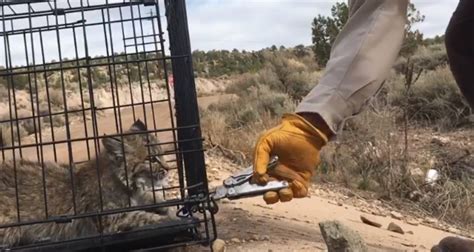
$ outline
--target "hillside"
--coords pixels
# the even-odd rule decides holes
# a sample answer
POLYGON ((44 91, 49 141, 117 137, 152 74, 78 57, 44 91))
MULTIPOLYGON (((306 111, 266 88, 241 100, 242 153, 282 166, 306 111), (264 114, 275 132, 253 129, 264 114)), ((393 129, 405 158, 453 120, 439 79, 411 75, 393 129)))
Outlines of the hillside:
MULTIPOLYGON (((339 219, 359 232, 373 249, 403 251, 409 248, 424 252, 437 240, 450 234, 471 236, 474 229, 474 121, 472 113, 460 93, 449 70, 443 45, 435 42, 420 47, 410 59, 399 57, 384 87, 371 102, 364 113, 348 121, 342 135, 323 150, 323 161, 314 180, 311 197, 300 200, 293 205, 283 204, 267 207, 258 198, 233 202, 223 202, 223 209, 217 220, 230 251, 249 251, 255 247, 258 251, 278 250, 288 246, 299 251, 322 251, 326 248, 316 225, 321 220, 339 219), (415 233, 401 235, 369 228, 359 221, 362 214, 366 214, 386 225, 394 221, 404 229, 415 233), (440 176, 436 181, 425 181, 429 170, 436 170, 440 176), (404 219, 394 220, 389 214, 394 210, 403 213, 404 219), (255 234, 247 230, 248 225, 259 226, 255 234), (408 76, 414 76, 413 81, 407 85, 408 76), (406 222, 413 219, 419 224, 415 225, 406 222), (296 208, 310 211, 293 211, 296 208)), ((193 53, 198 94, 200 98, 201 119, 207 152, 209 178, 215 185, 232 172, 250 164, 253 145, 261 132, 275 125, 283 113, 292 111, 296 105, 318 82, 325 69, 315 63, 311 48, 300 46, 295 48, 268 48, 257 52, 217 51, 193 53)), ((89 73, 94 87, 94 100, 98 108, 111 106, 117 99, 124 103, 157 100, 167 97, 163 68, 158 64, 138 63, 134 65, 118 64, 113 75, 105 66, 93 67, 90 73, 73 69, 64 72, 52 71, 30 88, 39 94, 29 95, 28 75, 20 75, 14 79, 15 89, 7 88, 5 79, 0 79, 0 132, 11 132, 9 102, 8 97, 16 97, 19 118, 30 116, 31 106, 45 113, 50 109, 54 112, 63 112, 65 99, 70 110, 91 106, 86 81, 89 73)), ((14 127, 15 134, 24 142, 33 142, 36 131, 31 120, 21 120, 18 129, 14 127)), ((44 119, 43 136, 47 138, 52 126, 63 137, 64 115, 44 119)), ((106 111, 100 114, 106 131, 111 129, 111 111, 106 111)), ((2 147, 20 139, 9 139, 10 134, 0 134, 2 147)), ((91 116, 78 113, 70 118, 73 125, 91 116)), ((124 109, 124 117, 132 119, 130 110, 124 109)), ((104 63, 105 58, 97 58, 97 64, 104 63)))

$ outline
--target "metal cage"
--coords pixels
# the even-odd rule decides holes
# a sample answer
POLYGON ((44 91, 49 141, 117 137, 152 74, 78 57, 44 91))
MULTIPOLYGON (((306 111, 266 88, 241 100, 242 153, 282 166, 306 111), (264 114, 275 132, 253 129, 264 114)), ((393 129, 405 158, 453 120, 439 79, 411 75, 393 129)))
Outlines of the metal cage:
POLYGON ((129 251, 135 249, 148 250, 194 244, 209 245, 215 238, 214 212, 208 189, 187 22, 185 0, 0 0, 1 13, 0 28, 0 164, 0 196, 1 204, 5 206, 0 213, 0 250, 68 251, 73 250, 129 251), (163 208, 171 209, 172 217, 155 222, 140 220, 132 228, 117 219, 137 213, 156 214, 163 208), (168 185, 149 187, 147 183, 158 181, 157 169, 170 177, 168 185), (82 228, 67 232, 62 229, 80 223, 93 224, 95 232, 87 233, 82 228), (124 140, 133 135, 146 136, 143 146, 135 147, 124 140), (104 139, 112 139, 121 144, 117 156, 103 144, 104 139), (56 237, 40 237, 41 232, 51 229, 69 234, 56 237), (129 131, 129 126, 138 122, 146 127, 138 131, 129 131), (149 166, 149 175, 134 173, 144 165, 149 166), (113 203, 115 197, 128 197, 127 204, 113 203), (135 193, 142 199, 152 200, 137 204, 135 193), (150 137, 158 138, 160 142, 150 142, 150 137), (115 223, 108 232, 107 223, 115 223), (162 152, 150 152, 152 148, 162 152), (99 157, 109 160, 102 162, 99 157))

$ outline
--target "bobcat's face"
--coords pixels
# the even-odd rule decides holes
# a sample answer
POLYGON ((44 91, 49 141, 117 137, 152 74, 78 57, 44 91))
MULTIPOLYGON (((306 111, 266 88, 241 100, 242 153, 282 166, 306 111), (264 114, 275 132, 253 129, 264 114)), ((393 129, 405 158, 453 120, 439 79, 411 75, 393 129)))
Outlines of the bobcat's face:
POLYGON ((104 138, 103 143, 105 147, 107 155, 113 165, 111 168, 112 172, 116 175, 124 186, 128 186, 133 198, 134 205, 138 204, 153 203, 153 191, 155 191, 155 195, 157 202, 162 200, 163 191, 159 190, 167 186, 169 165, 167 165, 162 156, 163 152, 156 137, 146 132, 146 126, 138 119, 123 136, 111 137, 104 138))

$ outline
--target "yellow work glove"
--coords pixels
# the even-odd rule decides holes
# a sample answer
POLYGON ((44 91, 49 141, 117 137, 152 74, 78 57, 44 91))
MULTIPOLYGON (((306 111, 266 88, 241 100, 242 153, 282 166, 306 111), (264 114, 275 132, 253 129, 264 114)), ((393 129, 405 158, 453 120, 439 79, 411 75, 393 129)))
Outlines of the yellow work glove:
POLYGON ((328 137, 320 130, 301 116, 296 114, 285 114, 282 118, 281 124, 269 130, 261 135, 255 147, 253 164, 254 170, 252 181, 257 184, 264 185, 271 180, 284 180, 288 181, 290 186, 277 192, 272 191, 265 193, 263 198, 267 204, 273 204, 279 201, 284 202, 290 201, 294 198, 301 198, 307 196, 311 178, 320 162, 320 150, 328 141, 328 137), (270 157, 274 155, 278 156, 278 164, 275 169, 267 171, 267 167, 270 157))

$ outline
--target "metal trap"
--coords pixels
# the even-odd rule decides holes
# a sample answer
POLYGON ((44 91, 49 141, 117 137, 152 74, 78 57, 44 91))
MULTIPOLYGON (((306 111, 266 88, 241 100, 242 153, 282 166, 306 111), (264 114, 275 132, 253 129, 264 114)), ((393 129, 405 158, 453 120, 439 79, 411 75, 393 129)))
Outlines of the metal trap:
POLYGON ((209 197, 192 63, 185 4, 184 0, 66 0, 49 1, 19 0, 0 0, 1 11, 0 28, 0 156, 0 250, 69 251, 73 250, 128 251, 136 249, 146 250, 196 244, 207 245, 216 238, 212 201, 209 197))

